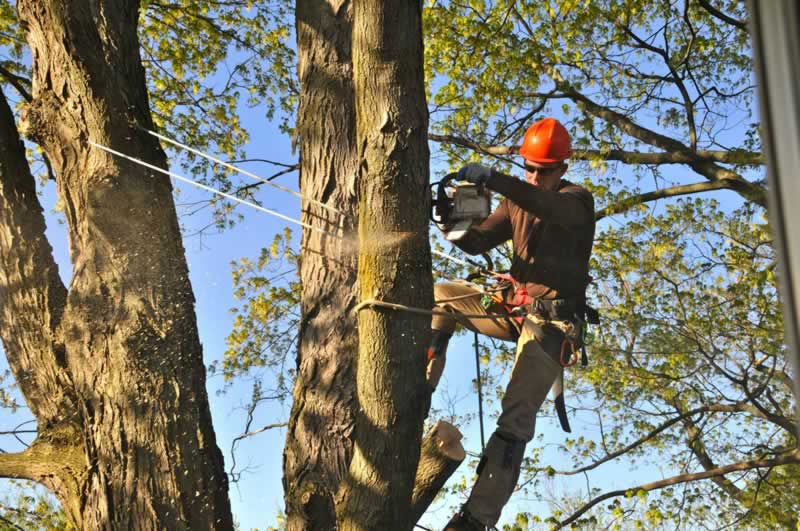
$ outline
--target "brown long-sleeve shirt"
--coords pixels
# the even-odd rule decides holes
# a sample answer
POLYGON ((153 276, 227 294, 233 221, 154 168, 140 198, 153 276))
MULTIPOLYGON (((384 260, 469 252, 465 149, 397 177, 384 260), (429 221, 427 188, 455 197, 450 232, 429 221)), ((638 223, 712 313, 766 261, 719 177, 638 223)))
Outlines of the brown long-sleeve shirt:
POLYGON ((510 273, 519 283, 524 283, 530 296, 548 299, 582 295, 589 279, 588 270, 595 229, 594 204, 593 196, 585 188, 562 179, 556 191, 544 190, 518 179, 493 171, 486 184, 488 188, 505 196, 495 211, 479 225, 471 227, 462 238, 454 242, 461 249, 469 254, 483 253, 510 239, 513 243, 514 255, 510 273))

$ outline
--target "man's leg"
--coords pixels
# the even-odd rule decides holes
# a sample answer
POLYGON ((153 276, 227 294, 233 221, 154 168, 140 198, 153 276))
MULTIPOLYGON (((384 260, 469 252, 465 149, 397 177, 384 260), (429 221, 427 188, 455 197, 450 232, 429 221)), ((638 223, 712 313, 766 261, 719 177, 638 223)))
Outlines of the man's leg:
POLYGON ((445 365, 447 346, 457 324, 482 334, 506 340, 513 340, 517 332, 506 318, 490 319, 463 318, 461 314, 474 315, 493 313, 502 313, 502 307, 490 307, 488 311, 480 304, 482 292, 469 284, 457 282, 442 282, 434 285, 434 297, 437 304, 433 310, 438 313, 432 319, 432 335, 431 344, 427 352, 428 363, 426 377, 432 391, 437 386, 445 365))
MULTIPOLYGON (((558 332, 547 332, 537 341, 535 334, 536 327, 526 319, 518 345, 515 362, 502 404, 502 412, 495 432, 488 442, 477 471, 479 476, 467 502, 464 507, 465 519, 470 518, 486 526, 494 526, 500 517, 501 511, 513 492, 517 482, 526 444, 534 437, 536 415, 561 369, 558 359, 562 337, 558 332)), ((451 529, 473 529, 473 527, 455 527, 451 529)))

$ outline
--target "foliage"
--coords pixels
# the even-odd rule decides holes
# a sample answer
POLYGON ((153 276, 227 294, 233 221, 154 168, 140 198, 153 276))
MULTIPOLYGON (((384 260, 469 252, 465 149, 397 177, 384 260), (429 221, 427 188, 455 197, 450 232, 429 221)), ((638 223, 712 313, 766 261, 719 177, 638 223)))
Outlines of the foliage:
MULTIPOLYGON (((215 0, 191 1, 144 0, 142 4, 140 23, 142 58, 146 69, 154 121, 160 132, 194 148, 228 160, 243 158, 245 145, 250 141, 250 135, 240 121, 240 113, 244 108, 263 107, 267 121, 279 117, 281 131, 291 134, 296 99, 295 56, 288 43, 292 35, 288 20, 293 20, 290 1, 255 2, 251 0, 215 0)), ((199 181, 253 201, 259 184, 239 185, 230 172, 190 153, 182 152, 179 160, 199 181)), ((215 225, 220 229, 231 226, 237 217, 232 215, 234 204, 215 195, 210 201, 215 211, 215 225)))
MULTIPOLYGON (((603 332, 592 348, 592 365, 580 378, 580 407, 596 418, 600 433, 567 440, 563 448, 578 469, 599 462, 620 449, 629 466, 658 466, 675 474, 783 455, 797 446, 790 373, 782 343, 783 331, 774 273, 775 259, 766 223, 759 208, 746 204, 727 213, 720 210, 718 203, 695 198, 668 205, 661 211, 628 219, 624 225, 606 228, 597 239, 593 268, 597 285, 594 296, 603 301, 603 332), (661 425, 673 421, 667 430, 656 432, 661 425)), ((659 518, 679 524, 687 520, 711 518, 707 507, 727 507, 720 524, 739 521, 747 525, 768 527, 777 520, 784 525, 794 520, 800 498, 781 487, 790 468, 779 472, 748 467, 731 476, 701 485, 680 485, 660 493, 650 501, 659 518)))
POLYGON ((231 264, 235 298, 242 302, 242 306, 231 310, 235 317, 233 328, 227 339, 228 347, 220 363, 213 363, 209 369, 212 373, 220 370, 226 381, 262 368, 268 369, 276 382, 276 396, 283 398, 290 396, 293 383, 294 365, 291 354, 295 345, 300 316, 300 303, 301 287, 296 272, 299 255, 292 241, 292 231, 287 228, 283 233, 275 236, 269 248, 263 248, 255 261, 245 258, 231 264))
POLYGON ((68 531, 76 529, 68 522, 65 514, 59 507, 57 501, 41 487, 29 481, 14 481, 10 482, 9 488, 0 506, 0 529, 29 530, 68 531))
MULTIPOLYGON (((206 0, 198 2, 159 0, 143 0, 140 10, 139 30, 142 60, 146 70, 153 120, 159 133, 224 160, 241 159, 251 136, 239 119, 242 110, 256 107, 262 109, 267 120, 278 119, 281 132, 292 135, 293 125, 291 121, 297 101, 294 53, 289 43, 293 36, 289 21, 293 20, 291 3, 286 0, 255 2, 251 0, 206 0)), ((0 4, 0 80, 27 100, 31 91, 29 58, 14 6, 3 0, 0 4)), ((164 143, 165 147, 197 181, 254 201, 259 183, 240 184, 229 171, 193 154, 164 143)), ((235 204, 214 195, 209 202, 214 207, 216 227, 220 229, 231 226, 239 217, 233 214, 235 204)), ((46 165, 35 164, 36 173, 47 178, 46 165)), ((34 162, 42 162, 39 151, 31 153, 34 162)), ((285 164, 274 163, 283 173, 287 169, 285 164)))

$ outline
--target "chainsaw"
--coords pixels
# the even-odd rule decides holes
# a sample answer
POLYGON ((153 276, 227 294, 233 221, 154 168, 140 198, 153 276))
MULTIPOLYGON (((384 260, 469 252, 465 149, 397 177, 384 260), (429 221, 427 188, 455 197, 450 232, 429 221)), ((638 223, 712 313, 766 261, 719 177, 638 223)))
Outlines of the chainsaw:
POLYGON ((451 240, 458 240, 474 222, 480 222, 489 216, 491 207, 491 192, 483 185, 464 182, 456 182, 459 173, 450 173, 439 181, 431 184, 431 188, 433 196, 431 207, 431 220, 438 225, 447 227, 446 239, 451 240))

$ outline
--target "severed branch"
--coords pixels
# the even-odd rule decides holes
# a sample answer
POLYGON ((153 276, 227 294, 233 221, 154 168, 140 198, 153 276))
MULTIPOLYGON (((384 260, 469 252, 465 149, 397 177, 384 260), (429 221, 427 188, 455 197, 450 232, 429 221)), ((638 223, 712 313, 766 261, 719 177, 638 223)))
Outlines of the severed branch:
POLYGON ((642 491, 648 492, 669 486, 722 476, 733 472, 753 470, 764 468, 769 468, 789 464, 800 464, 800 450, 796 450, 790 453, 769 459, 759 459, 744 461, 697 473, 680 474, 666 479, 648 483, 622 490, 611 491, 596 497, 584 505, 570 516, 557 524, 559 528, 565 527, 576 521, 583 514, 602 501, 612 498, 622 496, 631 491, 635 492, 642 491))
POLYGON ((442 487, 466 457, 464 449, 460 442, 462 435, 456 427, 444 421, 438 421, 424 438, 421 445, 419 462, 416 475, 412 497, 410 522, 418 522, 442 487))

